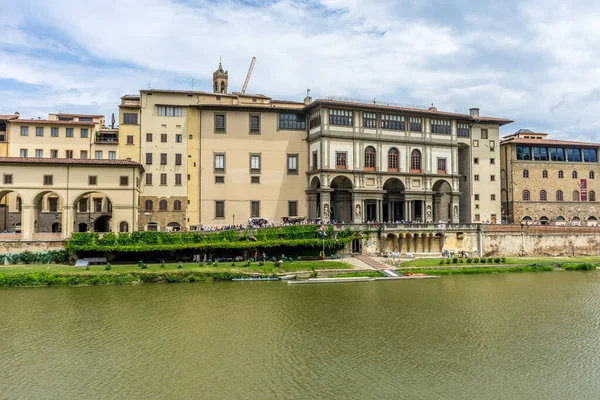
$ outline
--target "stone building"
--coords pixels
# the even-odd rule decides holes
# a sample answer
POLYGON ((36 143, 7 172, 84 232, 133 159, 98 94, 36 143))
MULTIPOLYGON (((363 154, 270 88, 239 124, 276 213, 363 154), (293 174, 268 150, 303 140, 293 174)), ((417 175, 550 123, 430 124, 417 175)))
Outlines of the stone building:
POLYGON ((597 225, 600 214, 600 206, 595 199, 600 187, 595 178, 600 171, 598 157, 599 144, 547 139, 547 134, 522 129, 514 134, 504 137, 501 143, 501 173, 503 217, 509 223, 569 225, 597 225))

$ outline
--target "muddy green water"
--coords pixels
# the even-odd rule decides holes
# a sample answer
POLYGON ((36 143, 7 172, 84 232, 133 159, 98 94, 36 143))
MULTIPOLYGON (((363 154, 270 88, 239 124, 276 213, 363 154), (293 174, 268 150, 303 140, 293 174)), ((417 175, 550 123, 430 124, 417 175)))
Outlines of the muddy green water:
POLYGON ((559 272, 445 277, 439 280, 378 282, 310 285, 289 285, 278 282, 247 282, 67 288, 0 289, 0 399, 491 399, 600 399, 600 272, 559 272))

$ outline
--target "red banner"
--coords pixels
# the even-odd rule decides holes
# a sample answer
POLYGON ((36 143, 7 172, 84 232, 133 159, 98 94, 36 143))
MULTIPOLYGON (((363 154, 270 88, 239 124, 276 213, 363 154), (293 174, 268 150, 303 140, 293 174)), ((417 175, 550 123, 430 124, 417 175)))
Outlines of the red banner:
POLYGON ((587 180, 585 179, 580 179, 580 190, 581 194, 580 199, 582 201, 587 201, 587 180))

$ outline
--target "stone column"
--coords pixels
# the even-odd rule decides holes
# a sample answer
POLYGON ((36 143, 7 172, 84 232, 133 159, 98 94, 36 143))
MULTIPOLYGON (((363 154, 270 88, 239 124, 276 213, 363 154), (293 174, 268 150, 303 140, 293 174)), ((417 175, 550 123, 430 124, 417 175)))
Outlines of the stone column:
POLYGON ((406 199, 403 203, 403 220, 409 220, 408 216, 409 212, 408 210, 409 208, 408 203, 409 203, 406 199))
POLYGON ((329 190, 325 190, 320 192, 321 196, 321 219, 323 223, 327 223, 330 221, 331 211, 331 195, 330 197, 331 191, 329 190))
POLYGON ((431 253, 432 250, 433 236, 428 236, 428 249, 427 251, 431 253))
POLYGON ((399 234, 398 238, 399 248, 398 252, 401 254, 403 250, 403 242, 404 236, 403 234, 399 234))
MULTIPOLYGON (((433 207, 433 222, 435 223, 439 222, 440 219, 441 221, 441 196, 438 195, 434 195, 432 209, 433 207)), ((448 222, 446 221, 445 221, 443 222, 448 222)))
POLYGON ((410 253, 411 249, 412 234, 408 234, 406 238, 406 253, 410 253))
POLYGON ((73 231, 74 219, 73 221, 74 210, 74 206, 67 204, 68 205, 63 205, 62 210, 62 239, 69 239, 73 231))
POLYGON ((442 233, 440 236, 439 247, 440 247, 439 251, 442 252, 444 247, 444 241, 445 235, 442 233))
POLYGON ((308 213, 308 217, 311 221, 318 217, 317 216, 318 212, 317 208, 317 194, 315 193, 307 193, 308 213))
POLYGON ((364 214, 365 210, 363 201, 355 195, 353 195, 353 223, 358 224, 364 223, 363 222, 364 214))
POLYGON ((457 195, 452 195, 452 207, 451 211, 452 215, 450 216, 452 223, 457 224, 459 223, 459 196, 457 195))
POLYGON ((27 204, 28 205, 22 204, 21 221, 21 240, 31 240, 33 235, 34 227, 34 206, 27 204))

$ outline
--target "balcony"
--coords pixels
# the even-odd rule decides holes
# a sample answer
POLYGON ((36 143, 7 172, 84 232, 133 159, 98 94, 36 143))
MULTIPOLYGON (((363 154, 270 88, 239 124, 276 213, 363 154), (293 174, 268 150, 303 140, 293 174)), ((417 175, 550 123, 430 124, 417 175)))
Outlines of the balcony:
POLYGON ((118 144, 118 133, 115 129, 115 131, 100 131, 100 132, 96 134, 95 141, 96 144, 118 144))

